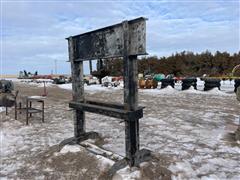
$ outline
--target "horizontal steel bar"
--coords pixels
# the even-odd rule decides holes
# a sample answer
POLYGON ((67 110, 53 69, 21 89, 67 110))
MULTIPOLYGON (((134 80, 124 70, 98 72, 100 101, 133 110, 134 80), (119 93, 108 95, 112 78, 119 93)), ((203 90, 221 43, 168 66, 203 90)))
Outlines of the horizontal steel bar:
POLYGON ((128 111, 123 109, 124 107, 123 105, 109 104, 95 102, 95 104, 93 104, 94 102, 89 103, 85 102, 76 102, 72 101, 68 104, 70 108, 79 109, 83 111, 85 111, 93 113, 100 114, 108 116, 126 120, 131 121, 135 121, 133 120, 139 119, 143 117, 143 108, 145 107, 137 107, 139 108, 135 111, 128 111))

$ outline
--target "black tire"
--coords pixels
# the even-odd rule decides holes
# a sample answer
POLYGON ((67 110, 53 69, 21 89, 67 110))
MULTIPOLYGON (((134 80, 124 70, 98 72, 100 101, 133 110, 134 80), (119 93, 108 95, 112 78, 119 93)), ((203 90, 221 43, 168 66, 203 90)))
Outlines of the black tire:
POLYGON ((216 87, 220 87, 222 85, 218 84, 206 84, 203 86, 212 88, 216 87))
POLYGON ((221 86, 204 86, 204 91, 213 90, 211 89, 218 88, 220 90, 221 90, 220 87, 221 86))
POLYGON ((205 79, 204 87, 204 91, 206 91, 210 90, 214 88, 218 88, 220 91, 221 84, 221 80, 217 79, 205 79))
POLYGON ((190 88, 192 86, 182 86, 182 90, 186 90, 190 88))
POLYGON ((195 78, 185 78, 187 79, 183 79, 182 82, 183 83, 196 83, 197 81, 197 79, 195 78))
POLYGON ((182 90, 186 90, 190 88, 192 86, 196 91, 197 89, 197 85, 187 84, 189 85, 182 85, 182 90))
POLYGON ((175 84, 174 81, 174 79, 162 79, 161 82, 162 82, 161 86, 161 90, 162 89, 170 85, 170 87, 171 85, 173 89, 175 84))
POLYGON ((222 81, 219 79, 205 79, 205 81, 204 79, 205 83, 220 83, 222 81))
POLYGON ((212 85, 221 85, 221 83, 219 82, 206 82, 203 84, 212 85))
POLYGON ((195 78, 185 78, 187 79, 183 79, 182 82, 182 90, 186 90, 190 88, 192 86, 195 88, 193 89, 197 89, 197 79, 195 78))

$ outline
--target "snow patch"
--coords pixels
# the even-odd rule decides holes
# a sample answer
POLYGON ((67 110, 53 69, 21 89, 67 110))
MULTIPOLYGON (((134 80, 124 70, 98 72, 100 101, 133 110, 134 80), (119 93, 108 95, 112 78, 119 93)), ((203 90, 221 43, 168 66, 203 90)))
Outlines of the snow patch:
POLYGON ((54 84, 50 83, 45 83, 45 86, 44 83, 40 82, 42 83, 36 83, 37 87, 45 87, 43 86, 48 87, 54 86, 54 84))
POLYGON ((4 107, 0 107, 0 113, 6 110, 5 109, 4 107))
POLYGON ((169 166, 169 168, 168 169, 174 173, 178 174, 178 178, 181 179, 180 177, 188 176, 189 177, 196 177, 195 174, 195 172, 192 167, 190 163, 186 161, 182 161, 184 162, 178 162, 173 165, 173 164, 169 166))
POLYGON ((178 92, 179 91, 175 89, 170 86, 166 86, 168 87, 161 89, 155 88, 157 89, 140 89, 139 91, 143 93, 152 94, 174 94, 178 92))
POLYGON ((96 155, 97 160, 98 158, 99 163, 98 164, 101 171, 103 171, 107 169, 112 166, 115 162, 105 157, 98 155, 96 155))
POLYGON ((194 89, 194 87, 192 86, 188 89, 181 92, 186 93, 198 94, 202 94, 205 92, 194 89))
POLYGON ((68 84, 64 84, 58 85, 58 87, 63 89, 72 90, 72 83, 68 84))
POLYGON ((128 166, 124 168, 116 172, 117 173, 113 176, 113 180, 131 180, 140 179, 141 175, 140 171, 135 168, 131 168, 128 166))
POLYGON ((217 176, 212 174, 212 175, 202 177, 201 180, 220 180, 217 176))
POLYGON ((73 153, 80 152, 82 151, 82 147, 78 145, 66 145, 61 149, 60 153, 65 154, 69 152, 73 153))
MULTIPOLYGON (((106 87, 99 85, 91 85, 87 86, 89 85, 84 85, 84 90, 87 91, 91 92, 104 91, 110 91, 114 90, 121 89, 121 86, 117 87, 106 87)), ((58 87, 63 89, 72 90, 72 84, 61 84, 63 85, 58 85, 58 87)))
POLYGON ((222 91, 221 91, 217 88, 213 88, 212 90, 206 91, 208 94, 211 94, 223 96, 228 96, 231 95, 226 93, 222 91))
POLYGON ((32 98, 41 99, 45 99, 47 97, 41 96, 28 96, 28 98, 32 98))

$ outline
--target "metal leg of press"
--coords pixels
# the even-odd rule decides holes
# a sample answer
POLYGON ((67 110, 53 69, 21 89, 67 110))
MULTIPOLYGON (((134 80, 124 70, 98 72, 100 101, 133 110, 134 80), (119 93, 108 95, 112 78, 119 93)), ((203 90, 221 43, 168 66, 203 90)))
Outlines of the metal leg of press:
POLYGON ((6 111, 6 115, 8 115, 8 107, 5 107, 6 111))
MULTIPOLYGON (((29 102, 30 108, 31 110, 32 107, 32 102, 31 101, 29 102)), ((30 113, 30 117, 32 117, 32 113, 30 113)))
POLYGON ((42 122, 44 122, 44 101, 42 101, 42 122))
POLYGON ((28 105, 28 99, 26 102, 26 125, 28 125, 28 119, 29 121, 28 116, 28 108, 29 110, 28 105))
POLYGON ((15 107, 14 105, 15 109, 15 120, 17 120, 17 102, 15 102, 15 107))
POLYGON ((22 104, 23 103, 19 102, 19 111, 20 109, 19 114, 23 113, 21 112, 22 108, 22 104))

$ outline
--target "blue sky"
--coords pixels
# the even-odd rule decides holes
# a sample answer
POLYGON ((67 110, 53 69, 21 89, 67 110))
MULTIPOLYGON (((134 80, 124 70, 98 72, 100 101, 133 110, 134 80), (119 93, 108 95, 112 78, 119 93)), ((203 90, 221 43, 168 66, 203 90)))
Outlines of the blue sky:
MULTIPOLYGON (((233 53, 239 51, 239 30, 239 17, 240 1, 217 0, 167 1, 82 1, 19 1, 1 0, 1 74, 16 74, 21 70, 34 71, 38 70, 39 74, 50 74, 54 69, 54 62, 57 61, 57 69, 58 73, 70 73, 70 64, 66 62, 68 59, 67 42, 64 38, 109 25, 141 16, 147 17, 147 51, 149 55, 166 56, 185 50, 188 51, 201 52, 207 49, 214 53, 217 50, 233 53)), ((87 64, 85 64, 86 74, 88 70, 87 64)))

